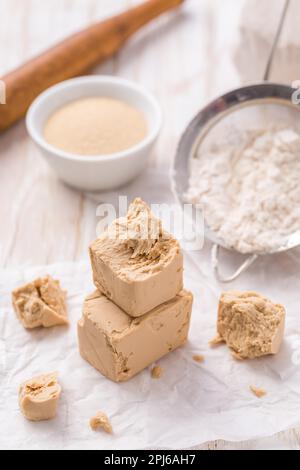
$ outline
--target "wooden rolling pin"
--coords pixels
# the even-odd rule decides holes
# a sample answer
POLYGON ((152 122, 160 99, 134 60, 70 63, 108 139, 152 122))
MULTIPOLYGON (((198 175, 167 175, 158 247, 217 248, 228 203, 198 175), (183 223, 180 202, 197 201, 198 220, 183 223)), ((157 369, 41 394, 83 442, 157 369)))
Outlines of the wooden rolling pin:
POLYGON ((141 27, 159 15, 182 4, 184 0, 148 0, 148 1, 123 13, 109 19, 93 25, 67 39, 8 74, 2 78, 6 87, 6 104, 0 105, 0 132, 8 128, 25 115, 28 108, 34 99, 45 89, 61 81, 83 74, 99 63, 116 53, 128 38, 141 27))

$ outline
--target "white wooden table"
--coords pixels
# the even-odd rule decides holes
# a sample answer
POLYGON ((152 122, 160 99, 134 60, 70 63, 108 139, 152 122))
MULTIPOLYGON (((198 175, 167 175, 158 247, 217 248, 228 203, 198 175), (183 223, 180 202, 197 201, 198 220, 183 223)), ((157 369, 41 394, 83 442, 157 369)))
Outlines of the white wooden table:
MULTIPOLYGON (((115 74, 140 82, 156 95, 164 110, 165 124, 158 144, 152 156, 152 165, 163 169, 169 166, 181 133, 190 119, 204 104, 217 95, 239 84, 239 77, 232 63, 232 52, 238 40, 238 19, 243 0, 187 0, 186 5, 178 12, 165 15, 136 35, 117 56, 96 69, 95 73, 115 74)), ((96 207, 86 196, 68 188, 59 182, 40 157, 28 138, 23 121, 0 137, 0 218, 1 222, 0 239, 0 267, 10 267, 76 260, 86 255, 88 243, 95 237, 96 207)), ((3 74, 53 43, 88 24, 140 2, 131 0, 0 0, 1 23, 0 34, 0 74, 3 74)), ((268 439, 240 443, 212 442, 203 445, 200 449, 225 449, 300 448, 300 430, 281 433, 268 439)))

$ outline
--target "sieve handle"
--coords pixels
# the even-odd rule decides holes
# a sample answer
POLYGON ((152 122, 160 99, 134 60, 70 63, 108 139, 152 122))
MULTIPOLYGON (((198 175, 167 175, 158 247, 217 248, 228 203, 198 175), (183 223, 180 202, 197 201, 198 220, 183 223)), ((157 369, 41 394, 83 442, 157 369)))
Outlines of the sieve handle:
POLYGON ((290 4, 290 0, 286 0, 283 9, 275 36, 269 55, 263 79, 265 81, 269 81, 273 61, 275 54, 279 41, 285 21, 288 9, 290 4))
POLYGON ((224 283, 228 283, 234 280, 241 274, 247 270, 257 258, 258 256, 255 254, 248 256, 248 257, 242 264, 231 276, 225 277, 224 278, 222 274, 220 274, 219 265, 219 251, 220 247, 218 244, 214 244, 212 248, 212 265, 214 273, 215 276, 218 281, 224 283))

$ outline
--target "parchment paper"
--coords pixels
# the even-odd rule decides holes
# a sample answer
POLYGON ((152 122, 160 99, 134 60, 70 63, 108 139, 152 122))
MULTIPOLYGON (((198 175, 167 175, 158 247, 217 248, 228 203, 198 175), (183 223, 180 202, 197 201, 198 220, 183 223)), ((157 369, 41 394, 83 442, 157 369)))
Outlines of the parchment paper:
MULTIPOLYGON (((211 275, 210 247, 208 243, 200 252, 185 253, 185 286, 193 291, 195 297, 189 343, 159 361, 164 370, 163 376, 156 381, 151 378, 148 368, 127 383, 116 384, 103 377, 80 357, 77 346, 76 324, 81 315, 83 297, 93 289, 89 264, 87 260, 74 264, 60 264, 13 270, 0 270, 0 370, 1 390, 0 413, 0 448, 33 449, 117 449, 148 448, 180 449, 195 446, 209 440, 220 439, 236 441, 269 436, 279 431, 300 425, 300 321, 299 304, 300 254, 298 250, 272 257, 261 257, 248 272, 226 288, 254 289, 285 305, 287 310, 287 324, 284 344, 278 356, 243 362, 234 360, 225 345, 212 349, 207 344, 215 333, 218 297, 223 287, 218 285, 211 275), (57 278, 67 290, 70 326, 28 331, 21 326, 12 309, 10 295, 12 289, 35 277, 47 273, 57 278), (32 423, 26 420, 19 411, 17 398, 19 383, 37 374, 58 370, 63 391, 57 417, 49 422, 32 423), (98 409, 104 411, 110 418, 114 431, 113 435, 90 431, 89 420, 98 409), (268 394, 259 400, 249 390, 250 385, 264 388, 268 394), (197 363, 191 358, 195 354, 205 355, 204 363, 197 363)), ((141 196, 151 198, 152 175, 144 182, 141 196)), ((237 261, 231 254, 223 253, 224 268, 230 270, 237 261)), ((167 188, 168 182, 164 176, 154 189, 167 188)), ((172 195, 164 193, 165 200, 171 200, 172 195)), ((128 190, 130 196, 137 195, 128 190)))

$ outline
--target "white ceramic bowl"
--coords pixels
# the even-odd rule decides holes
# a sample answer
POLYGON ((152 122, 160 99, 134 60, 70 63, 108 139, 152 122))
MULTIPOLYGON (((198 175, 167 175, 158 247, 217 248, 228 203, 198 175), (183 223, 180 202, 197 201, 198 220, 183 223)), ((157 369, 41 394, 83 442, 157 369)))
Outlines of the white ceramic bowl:
POLYGON ((136 177, 146 165, 149 153, 158 136, 162 122, 161 110, 156 100, 148 92, 138 85, 121 78, 106 76, 86 76, 65 81, 51 87, 37 97, 30 107, 27 114, 26 123, 29 134, 59 178, 68 184, 81 190, 90 191, 101 191, 119 187, 136 177), (102 96, 120 99, 137 108, 144 114, 148 125, 148 133, 144 140, 137 145, 127 150, 109 155, 95 156, 76 155, 59 149, 51 145, 44 139, 43 132, 46 121, 55 110, 67 103, 74 100, 92 96, 102 96))

